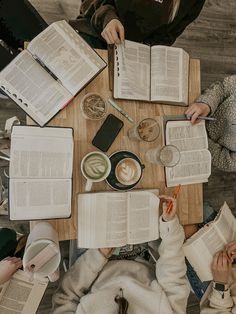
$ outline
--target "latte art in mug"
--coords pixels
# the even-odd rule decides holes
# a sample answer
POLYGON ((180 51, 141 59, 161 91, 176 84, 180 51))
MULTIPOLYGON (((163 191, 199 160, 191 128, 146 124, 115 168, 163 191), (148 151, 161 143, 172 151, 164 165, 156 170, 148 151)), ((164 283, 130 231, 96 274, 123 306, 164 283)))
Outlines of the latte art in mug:
POLYGON ((90 155, 84 160, 83 169, 86 176, 94 180, 96 180, 102 178, 106 173, 108 169, 108 164, 106 159, 100 154, 95 153, 90 155))
POLYGON ((139 163, 135 160, 131 158, 125 158, 118 163, 116 167, 115 172, 116 177, 119 182, 125 185, 132 185, 136 183, 140 178, 141 174, 141 167, 139 163))

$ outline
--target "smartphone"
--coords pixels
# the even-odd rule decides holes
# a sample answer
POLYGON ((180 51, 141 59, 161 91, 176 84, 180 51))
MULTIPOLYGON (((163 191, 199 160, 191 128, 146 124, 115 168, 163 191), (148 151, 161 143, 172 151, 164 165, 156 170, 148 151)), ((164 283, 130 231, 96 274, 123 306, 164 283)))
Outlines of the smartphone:
POLYGON ((107 152, 109 148, 115 139, 122 128, 124 123, 118 118, 112 114, 109 114, 100 128, 97 132, 95 136, 92 141, 92 144, 99 149, 104 152, 107 152))

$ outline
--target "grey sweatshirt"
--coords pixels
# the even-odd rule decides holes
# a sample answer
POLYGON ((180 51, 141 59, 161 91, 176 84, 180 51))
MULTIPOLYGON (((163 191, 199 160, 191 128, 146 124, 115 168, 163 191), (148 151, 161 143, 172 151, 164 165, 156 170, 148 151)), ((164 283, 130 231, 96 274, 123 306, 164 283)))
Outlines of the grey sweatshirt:
POLYGON ((214 166, 221 170, 231 172, 236 170, 236 75, 226 77, 222 82, 217 82, 211 85, 197 100, 197 102, 203 102, 209 105, 211 109, 211 116, 215 117, 216 121, 206 123, 207 132, 208 132, 209 149, 212 155, 212 162, 214 166))
POLYGON ((53 314, 113 314, 118 314, 118 306, 114 300, 115 296, 120 294, 119 291, 122 287, 124 296, 129 303, 127 314, 182 314, 186 313, 187 300, 189 293, 189 286, 185 276, 186 270, 184 255, 182 250, 182 246, 184 239, 184 234, 182 226, 180 225, 177 216, 171 222, 163 222, 160 218, 160 234, 162 242, 159 248, 160 257, 157 262, 155 269, 151 265, 140 261, 130 261, 126 260, 118 261, 109 261, 97 250, 89 250, 79 258, 72 268, 66 273, 60 287, 53 298, 53 314))

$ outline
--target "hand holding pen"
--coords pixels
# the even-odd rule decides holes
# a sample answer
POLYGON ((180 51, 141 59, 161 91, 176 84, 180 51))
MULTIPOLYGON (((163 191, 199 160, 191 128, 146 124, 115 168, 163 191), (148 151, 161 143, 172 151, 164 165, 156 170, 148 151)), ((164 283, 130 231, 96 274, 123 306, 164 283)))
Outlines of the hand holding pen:
POLYGON ((200 102, 201 103, 192 103, 185 112, 187 119, 190 119, 192 124, 196 124, 200 122, 202 120, 215 120, 215 118, 207 117, 210 112, 210 108, 208 104, 200 102))
POLYGON ((161 199, 163 200, 163 213, 162 215, 164 220, 167 221, 172 220, 174 217, 176 213, 176 199, 180 191, 181 185, 177 185, 179 186, 176 186, 172 197, 164 195, 161 195, 160 198, 161 199))

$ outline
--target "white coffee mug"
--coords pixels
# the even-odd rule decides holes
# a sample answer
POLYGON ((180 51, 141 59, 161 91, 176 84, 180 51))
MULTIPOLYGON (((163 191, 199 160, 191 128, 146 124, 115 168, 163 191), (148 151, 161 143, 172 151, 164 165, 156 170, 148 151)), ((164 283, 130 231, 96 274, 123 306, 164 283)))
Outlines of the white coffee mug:
POLYGON ((101 152, 97 151, 94 151, 89 153, 84 156, 81 162, 81 171, 83 175, 87 180, 85 187, 85 191, 91 191, 93 183, 96 182, 100 182, 106 179, 108 176, 111 170, 111 163, 109 157, 105 154, 101 152), (94 155, 94 158, 91 157, 94 155), (89 174, 90 171, 90 176, 89 174))
POLYGON ((57 233, 50 223, 44 222, 40 222, 35 225, 33 229, 30 233, 27 240, 25 251, 23 258, 23 266, 24 270, 30 273, 37 278, 48 277, 50 281, 54 281, 59 278, 58 269, 60 263, 61 257, 59 246, 58 237, 57 233), (33 264, 34 268, 30 268, 33 264))

